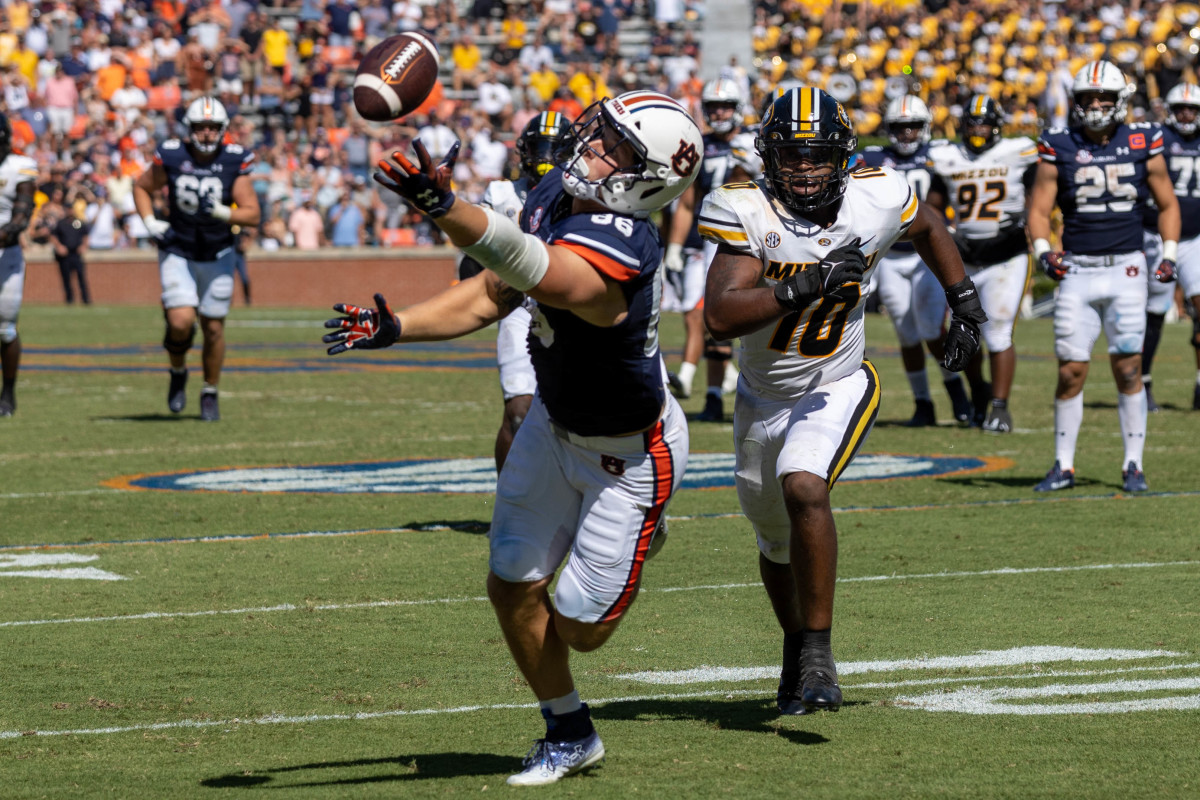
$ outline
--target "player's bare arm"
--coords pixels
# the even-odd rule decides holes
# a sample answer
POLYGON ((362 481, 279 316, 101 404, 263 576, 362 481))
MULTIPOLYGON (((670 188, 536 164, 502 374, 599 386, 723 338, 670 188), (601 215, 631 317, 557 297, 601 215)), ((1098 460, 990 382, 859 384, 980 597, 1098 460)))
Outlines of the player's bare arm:
POLYGON ((1038 164, 1032 187, 1028 193, 1026 206, 1027 214, 1026 227, 1031 243, 1036 243, 1040 239, 1048 243, 1051 232, 1051 215, 1057 200, 1058 169, 1054 164, 1043 161, 1038 164))
POLYGON ((1178 241, 1181 231, 1181 214, 1173 183, 1170 176, 1165 158, 1159 153, 1146 161, 1148 187, 1158 208, 1158 227, 1163 241, 1178 241))
POLYGON ((682 248, 692 227, 695 215, 697 186, 694 182, 680 197, 670 219, 670 228, 667 240, 666 256, 664 262, 668 269, 675 271, 681 271, 684 266, 682 254, 682 248))
POLYGON ((952 286, 965 279, 965 273, 960 253, 942 219, 941 213, 928 203, 920 202, 914 219, 907 232, 899 238, 912 242, 924 261, 944 287, 952 286))
POLYGON ((135 204, 139 216, 145 217, 153 214, 153 195, 164 187, 168 181, 165 169, 159 164, 152 164, 150 168, 144 171, 135 183, 133 192, 135 204))
POLYGON ((252 178, 243 174, 236 179, 231 189, 231 194, 235 207, 231 208, 231 213, 228 221, 231 225, 250 226, 258 226, 261 220, 261 213, 257 194, 254 190, 252 178))
POLYGON ((720 245, 708 272, 705 292, 704 321, 711 334, 717 339, 728 340, 755 331, 776 320, 791 310, 780 304, 771 287, 764 287, 760 283, 763 273, 763 263, 757 258, 747 255, 725 245, 720 245))
POLYGON ((35 205, 33 181, 27 180, 18 185, 11 212, 10 220, 0 228, 0 247, 8 247, 18 244, 21 233, 27 228, 32 218, 35 205))

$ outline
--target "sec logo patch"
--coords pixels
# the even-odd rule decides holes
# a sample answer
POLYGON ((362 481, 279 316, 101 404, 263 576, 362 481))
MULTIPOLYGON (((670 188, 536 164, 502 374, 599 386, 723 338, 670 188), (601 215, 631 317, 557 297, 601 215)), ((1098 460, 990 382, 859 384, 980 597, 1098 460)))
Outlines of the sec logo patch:
POLYGON ((773 231, 767 234, 764 240, 766 246, 772 249, 777 248, 781 243, 781 238, 779 234, 773 231))

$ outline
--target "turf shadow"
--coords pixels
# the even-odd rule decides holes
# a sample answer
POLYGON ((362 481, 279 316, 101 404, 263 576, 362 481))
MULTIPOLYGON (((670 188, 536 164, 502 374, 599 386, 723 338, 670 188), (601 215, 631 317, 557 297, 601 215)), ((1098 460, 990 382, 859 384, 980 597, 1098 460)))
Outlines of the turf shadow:
POLYGON ((406 530, 427 531, 451 530, 456 532, 477 535, 486 535, 490 527, 490 521, 480 520, 421 520, 404 523, 401 527, 406 530))
POLYGON ((335 786, 348 786, 399 781, 476 776, 502 775, 519 771, 522 766, 522 758, 484 753, 461 753, 453 752, 403 755, 390 757, 311 763, 246 773, 235 773, 201 780, 200 785, 209 788, 256 788, 289 789, 304 787, 335 786), (338 777, 337 770, 359 770, 365 767, 387 767, 392 764, 403 771, 352 777, 338 777), (311 777, 320 779, 275 783, 277 777, 308 771, 319 773, 311 777))
MULTIPOLYGON (((1027 488, 1032 492, 1033 488, 1045 475, 1039 475, 1034 477, 1012 476, 969 475, 958 477, 943 477, 935 479, 940 483, 973 488, 1005 487, 1010 488, 1027 488)), ((1076 475, 1076 489, 1104 487, 1110 485, 1103 481, 1082 477, 1076 475)), ((1049 493, 1042 496, 1063 496, 1058 493, 1049 493)), ((1031 497, 1037 497, 1038 493, 1034 493, 1031 497)))
POLYGON ((198 411, 196 415, 186 415, 162 413, 139 414, 119 416, 99 416, 90 418, 92 422, 171 422, 188 420, 199 421, 198 411))
MULTIPOLYGON (((695 720, 709 723, 719 728, 777 735, 799 745, 816 745, 828 743, 829 739, 812 731, 797 730, 778 724, 785 720, 803 721, 804 717, 781 717, 772 699, 719 700, 715 699, 662 699, 638 700, 593 707, 591 712, 594 719, 637 720, 651 718, 660 719, 695 720)), ((845 707, 858 703, 844 703, 845 707)))

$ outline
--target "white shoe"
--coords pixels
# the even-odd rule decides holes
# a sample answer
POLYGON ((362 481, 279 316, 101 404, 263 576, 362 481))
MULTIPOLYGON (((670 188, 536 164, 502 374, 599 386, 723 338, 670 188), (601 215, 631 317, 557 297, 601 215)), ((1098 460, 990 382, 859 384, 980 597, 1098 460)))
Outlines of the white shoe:
POLYGON ((539 738, 524 760, 524 770, 511 776, 506 781, 508 785, 525 786, 549 784, 594 765, 605 757, 604 746, 595 730, 583 739, 564 742, 553 742, 539 738))

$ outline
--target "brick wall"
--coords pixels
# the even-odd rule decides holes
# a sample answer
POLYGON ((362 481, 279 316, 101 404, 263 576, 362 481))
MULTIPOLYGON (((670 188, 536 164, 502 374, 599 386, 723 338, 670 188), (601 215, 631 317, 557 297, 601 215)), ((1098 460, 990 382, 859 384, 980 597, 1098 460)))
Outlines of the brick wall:
MULTIPOLYGON (((329 249, 314 252, 286 251, 278 252, 252 251, 247 258, 254 305, 260 306, 328 308, 332 303, 342 301, 369 303, 375 291, 383 293, 394 307, 406 306, 425 299, 450 286, 456 276, 456 250, 440 248, 382 250, 373 248, 329 249)), ((89 253, 86 259, 88 280, 94 304, 156 305, 161 301, 156 251, 148 249, 89 253)), ((48 250, 33 247, 25 252, 27 262, 24 295, 25 303, 60 303, 65 300, 58 268, 48 250)), ((235 291, 234 306, 243 304, 240 286, 235 291)))

